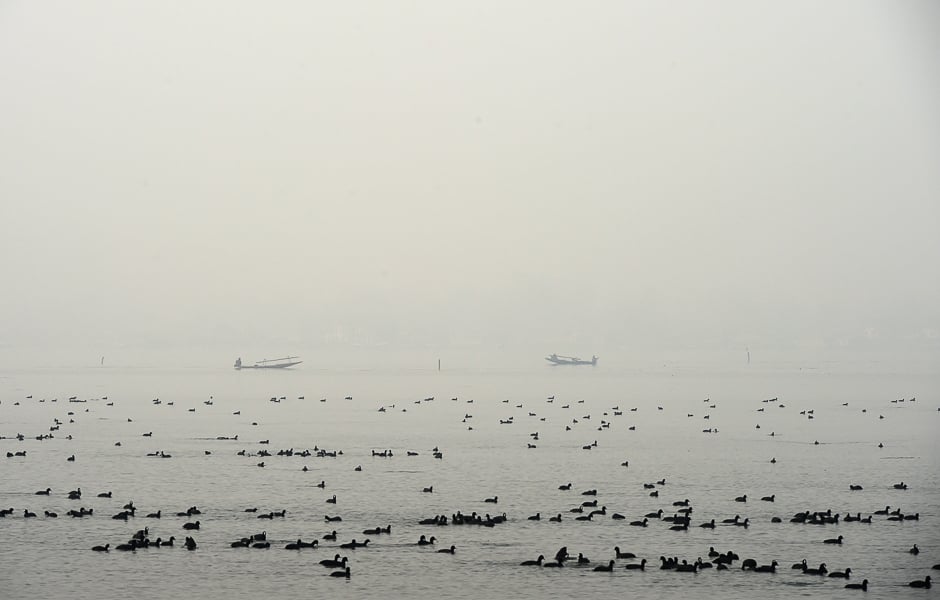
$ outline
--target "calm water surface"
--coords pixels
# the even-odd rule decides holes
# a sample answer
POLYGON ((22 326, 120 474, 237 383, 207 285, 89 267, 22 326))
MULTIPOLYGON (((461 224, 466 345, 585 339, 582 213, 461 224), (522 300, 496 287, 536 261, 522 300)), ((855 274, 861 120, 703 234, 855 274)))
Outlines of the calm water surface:
POLYGON ((803 559, 835 570, 852 569, 851 582, 870 581, 867 597, 924 597, 937 592, 909 589, 906 582, 927 576, 940 560, 940 386, 937 372, 839 364, 813 369, 759 365, 738 371, 693 367, 635 371, 604 367, 465 370, 319 370, 308 367, 282 372, 234 372, 230 369, 26 369, 0 373, 0 507, 16 509, 0 522, 0 596, 12 598, 190 597, 194 598, 307 597, 511 598, 532 597, 647 598, 705 596, 728 598, 856 597, 863 592, 843 589, 844 580, 802 574, 789 566, 803 559), (776 574, 742 572, 738 561, 726 572, 679 573, 659 570, 659 557, 706 558, 711 547, 781 566, 776 574), (799 510, 861 513, 863 517, 888 506, 920 519, 898 523, 876 515, 871 524, 808 525, 788 523, 799 510), (655 519, 644 529, 628 523, 658 509, 673 515, 673 501, 690 499, 693 528, 680 533, 655 519), (176 547, 102 554, 90 551, 92 545, 122 543, 147 525, 150 539, 176 537, 176 547), (419 519, 457 513, 506 514, 507 522, 494 526, 419 526, 419 519), (519 566, 520 561, 554 555, 563 546, 592 560, 589 566, 552 569, 519 566), (623 569, 634 560, 617 560, 613 573, 593 572, 592 567, 614 558, 614 546, 649 560, 646 572, 623 569), (580 495, 592 488, 607 513, 585 523, 568 510, 596 497, 580 495), (318 562, 337 553, 349 557, 352 579, 333 579, 318 562), (230 548, 230 542, 265 530, 273 546, 267 550, 230 548), (283 550, 288 541, 317 539, 335 529, 339 540, 301 551, 283 550), (184 551, 182 523, 199 519, 198 550, 184 551), (278 450, 335 449, 337 457, 276 456, 278 450), (698 523, 735 517, 749 520, 749 527, 698 528, 698 523), (139 512, 126 522, 110 518, 131 500, 139 512), (286 517, 264 520, 243 511, 253 506, 261 512, 286 510, 286 517), (371 539, 368 548, 343 551, 336 546, 352 539, 371 539), (94 508, 94 516, 77 519, 64 514, 81 506, 94 508), (438 538, 434 548, 415 545, 420 534, 438 538), (388 525, 392 534, 364 535, 362 530, 388 525), (191 518, 173 516, 192 505, 203 512, 191 518), (643 484, 665 479, 654 498, 643 484), (82 500, 67 500, 68 490, 82 489, 82 500), (35 440, 56 424, 53 439, 35 440), (371 452, 388 449, 392 458, 373 457, 371 452), (342 515, 342 522, 325 523, 325 515, 342 515), (842 534, 842 546, 822 543, 842 534), (454 555, 434 552, 454 544, 454 555), (161 520, 143 518, 161 509, 161 520), (160 450, 173 458, 147 457, 160 450), (24 520, 24 508, 40 516, 24 520), (51 487, 48 498, 33 492, 51 487), (561 512, 561 524, 547 521, 561 512))

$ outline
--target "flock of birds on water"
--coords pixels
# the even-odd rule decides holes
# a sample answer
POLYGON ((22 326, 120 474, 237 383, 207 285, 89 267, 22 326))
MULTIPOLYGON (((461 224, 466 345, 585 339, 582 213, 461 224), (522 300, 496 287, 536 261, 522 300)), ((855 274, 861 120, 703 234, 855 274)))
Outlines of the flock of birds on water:
MULTIPOLYGON (((753 558, 742 559, 732 550, 719 551, 713 546, 694 559, 662 556, 643 557, 615 546, 609 556, 589 558, 579 551, 575 557, 564 545, 548 560, 544 554, 520 562, 521 567, 546 569, 577 568, 600 572, 612 572, 619 569, 629 572, 642 572, 650 568, 681 573, 736 570, 768 574, 790 571, 802 576, 849 581, 843 585, 847 589, 867 591, 870 584, 866 577, 859 582, 851 567, 833 570, 824 562, 816 564, 804 558, 788 566, 775 559, 763 562, 753 558)), ((577 490, 567 481, 556 488, 578 498, 568 510, 544 517, 540 512, 526 516, 524 520, 560 523, 564 520, 585 521, 608 518, 636 528, 661 527, 678 533, 692 528, 713 529, 722 527, 749 528, 752 524, 749 518, 739 516, 694 522, 692 502, 688 498, 671 501, 671 506, 631 517, 599 507, 598 489, 577 490)), ((264 528, 232 540, 229 545, 232 549, 266 550, 278 547, 291 551, 325 549, 336 550, 332 557, 318 561, 329 577, 348 579, 353 575, 350 556, 356 551, 376 547, 370 538, 392 534, 392 524, 364 529, 358 537, 342 541, 338 530, 325 531, 331 524, 343 522, 342 517, 335 513, 324 515, 325 534, 312 539, 270 540, 264 528)), ((204 513, 196 506, 164 513, 161 509, 139 514, 137 506, 131 500, 105 517, 126 522, 136 521, 142 517, 152 524, 166 517, 184 520, 174 525, 183 539, 179 544, 175 535, 153 538, 150 525, 137 530, 128 540, 107 542, 89 547, 89 551, 100 553, 144 551, 178 547, 194 552, 200 547, 195 537, 204 528, 199 516, 204 513)), ((421 533, 414 542, 414 546, 443 555, 455 555, 458 551, 456 544, 440 544, 437 536, 446 537, 446 527, 468 525, 488 528, 512 523, 515 519, 497 511, 499 496, 483 497, 482 502, 495 508, 492 512, 456 511, 450 515, 440 514, 395 526, 432 528, 438 534, 421 533)), ((875 520, 901 522, 920 521, 920 513, 905 513, 896 507, 886 506, 868 513, 834 512, 830 509, 801 511, 783 518, 774 516, 770 522, 808 525, 870 524, 875 520)), ((75 505, 64 516, 82 519, 102 518, 101 511, 114 498, 111 491, 96 493, 98 513, 82 504, 83 493, 80 487, 63 493, 48 487, 33 492, 37 499, 61 496, 75 505)), ((276 456, 331 457, 342 455, 343 451, 316 447, 302 450, 282 449, 274 453, 264 448, 254 451, 240 450, 236 455, 264 458, 276 456)), ((27 508, 10 508, 0 509, 0 519, 54 519, 60 516, 47 508, 40 515, 27 508)), ((0 435, 0 440, 52 440, 65 422, 56 417, 48 432, 27 436, 21 433, 10 436, 0 435)), ((244 513, 259 520, 287 519, 287 510, 261 510, 257 507, 246 507, 244 513)), ((650 497, 656 498, 667 488, 665 479, 642 484, 650 497)), ((931 588, 931 576, 906 583, 911 588, 931 588)), ((849 542, 842 534, 821 540, 824 545, 841 545, 849 542)), ((371 457, 391 458, 396 455, 391 449, 371 450, 371 457)), ((27 459, 27 450, 6 451, 7 459, 27 459)), ((158 450, 146 454, 150 457, 172 458, 172 453, 158 450)), ((539 437, 538 432, 529 434, 528 448, 535 448, 539 437)), ((902 481, 887 487, 903 492, 909 485, 902 481)), ((745 494, 733 499, 743 505, 754 500, 745 494)), ((325 498, 326 505, 339 505, 337 494, 325 498)), ((775 503, 775 495, 761 496, 759 502, 775 503)), ((65 415, 69 424, 75 423, 76 413, 71 410, 65 415)), ((434 459, 443 459, 443 452, 436 446, 432 451, 434 459)), ((610 421, 602 420, 597 428, 600 432, 610 427, 610 421)), ((914 557, 921 552, 915 542, 908 551, 914 557)), ((217 440, 239 441, 236 436, 217 436, 217 440)), ((272 396, 269 401, 276 403, 286 400, 286 396, 272 396)), ((599 444, 596 440, 583 446, 583 450, 590 450, 599 444)), ((501 425, 512 424, 514 417, 498 420, 501 425)), ((849 491, 862 491, 862 485, 850 484, 849 491)), ((396 408, 394 404, 378 408, 382 413, 396 408)), ((88 402, 72 396, 68 402, 80 404, 88 402)), ((432 396, 414 402, 420 404, 435 401, 432 396)), ((619 407, 612 407, 614 417, 624 414, 619 407)), ((115 404, 106 397, 99 398, 110 408, 115 404)), ((315 487, 327 490, 327 481, 320 481, 315 487)), ((799 413, 813 420, 814 410, 799 413)), ((915 398, 890 401, 894 403, 915 402, 915 398)), ((434 494, 434 486, 427 486, 421 492, 434 494)), ((466 413, 461 423, 469 423, 473 416, 466 413)), ((271 440, 259 440, 258 445, 269 446, 271 440)), ((707 428, 702 433, 717 433, 717 428, 707 428)), ((417 456, 418 452, 407 449, 406 456, 417 456)), ((77 460, 73 453, 66 458, 69 463, 77 460)), ((139 435, 152 438, 154 432, 148 431, 139 435)), ((255 466, 265 468, 265 461, 259 461, 255 466)), ((160 399, 153 399, 153 405, 163 404, 160 399)), ((778 403, 776 397, 763 403, 778 403)), ((940 564, 934 564, 931 570, 940 570, 940 564)), ((545 401, 554 402, 555 396, 549 396, 545 401)), ((623 461, 621 467, 629 467, 629 461, 623 461)), ((204 404, 213 405, 211 396, 204 404)), ((353 470, 363 471, 360 463, 353 470)), ((355 534, 346 532, 342 539, 355 534)))

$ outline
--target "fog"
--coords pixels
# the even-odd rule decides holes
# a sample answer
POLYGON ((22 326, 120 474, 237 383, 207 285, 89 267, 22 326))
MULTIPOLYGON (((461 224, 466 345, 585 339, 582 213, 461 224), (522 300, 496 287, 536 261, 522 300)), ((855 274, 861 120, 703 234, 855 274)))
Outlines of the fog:
POLYGON ((6 0, 0 4, 0 349, 6 364, 76 363, 160 361, 231 362, 293 353, 354 354, 354 348, 485 354, 516 349, 538 362, 545 353, 652 354, 793 355, 805 352, 940 358, 940 5, 935 2, 377 2, 42 2, 6 0))

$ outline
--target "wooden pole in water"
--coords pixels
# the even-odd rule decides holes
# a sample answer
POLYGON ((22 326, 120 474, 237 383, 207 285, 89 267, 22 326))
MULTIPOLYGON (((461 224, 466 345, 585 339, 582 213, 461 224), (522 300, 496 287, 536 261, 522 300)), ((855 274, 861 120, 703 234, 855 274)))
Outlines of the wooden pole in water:
POLYGON ((441 369, 441 361, 442 360, 438 359, 438 371, 442 370, 441 369))

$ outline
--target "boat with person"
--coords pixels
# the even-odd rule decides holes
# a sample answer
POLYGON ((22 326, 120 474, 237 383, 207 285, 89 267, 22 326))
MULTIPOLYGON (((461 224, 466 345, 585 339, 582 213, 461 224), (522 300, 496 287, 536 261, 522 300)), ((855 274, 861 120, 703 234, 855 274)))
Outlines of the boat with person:
POLYGON ((288 356, 283 358, 271 359, 265 359, 250 365, 243 363, 240 357, 235 360, 234 367, 236 370, 249 369, 281 369, 294 366, 303 362, 296 356, 288 356))
POLYGON ((583 360, 578 357, 553 354, 545 358, 552 366, 567 365, 587 365, 596 366, 598 359, 596 355, 590 360, 583 360))

